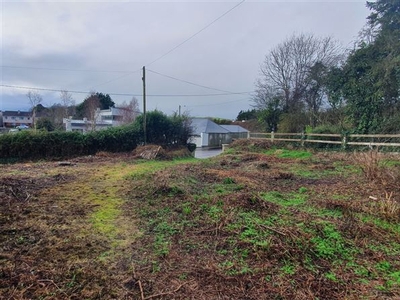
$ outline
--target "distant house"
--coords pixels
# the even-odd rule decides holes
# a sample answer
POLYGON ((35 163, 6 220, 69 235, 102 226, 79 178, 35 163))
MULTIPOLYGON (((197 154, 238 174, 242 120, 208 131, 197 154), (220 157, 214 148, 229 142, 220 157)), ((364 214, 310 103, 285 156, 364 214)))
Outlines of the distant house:
POLYGON ((2 117, 2 125, 1 127, 13 128, 17 126, 24 125, 31 127, 32 127, 33 123, 32 113, 30 112, 16 111, 5 111, 1 113, 2 117))
POLYGON ((98 109, 96 113, 96 122, 103 122, 110 123, 112 127, 113 126, 118 126, 123 124, 125 113, 126 115, 126 109, 123 108, 111 107, 108 109, 102 110, 98 109))
POLYGON ((81 120, 76 119, 72 119, 72 117, 63 119, 63 123, 65 126, 66 131, 74 131, 85 132, 95 130, 101 130, 110 127, 122 125, 124 122, 124 118, 126 115, 126 109, 120 108, 111 107, 111 108, 103 110, 97 109, 95 113, 95 121, 89 120, 85 118, 81 120))
POLYGON ((96 131, 108 128, 113 126, 111 122, 104 121, 92 122, 92 121, 85 118, 81 120, 77 119, 72 119, 72 117, 68 118, 64 118, 63 120, 63 124, 65 124, 65 130, 68 131, 75 131, 79 132, 84 133, 91 131, 96 130, 96 131))
POLYGON ((233 139, 238 138, 248 138, 248 131, 245 129, 237 125, 219 125, 206 118, 192 118, 192 127, 193 131, 192 136, 192 142, 196 144, 197 147, 220 147, 224 144, 229 144, 233 139))

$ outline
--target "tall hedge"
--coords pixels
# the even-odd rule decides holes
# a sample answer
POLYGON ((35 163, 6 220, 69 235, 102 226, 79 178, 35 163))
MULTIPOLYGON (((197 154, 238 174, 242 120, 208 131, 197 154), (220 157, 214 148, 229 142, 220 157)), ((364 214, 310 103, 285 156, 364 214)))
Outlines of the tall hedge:
MULTIPOLYGON (((53 159, 74 157, 84 155, 94 154, 100 151, 115 152, 122 152, 131 151, 144 142, 143 121, 142 116, 139 116, 134 124, 110 128, 85 134, 77 132, 67 132, 25 131, 0 135, 0 161, 12 160, 39 159, 53 159)), ((154 143, 162 145, 169 145, 186 144, 190 131, 190 122, 188 118, 175 115, 168 117, 161 112, 156 110, 147 114, 147 143, 154 143)))
POLYGON ((99 151, 103 151, 116 152, 133 150, 137 145, 137 133, 132 126, 122 126, 85 134, 74 132, 40 132, 26 131, 10 134, 5 134, 0 136, 0 159, 41 159, 64 158, 74 157, 83 155, 94 154, 99 151))

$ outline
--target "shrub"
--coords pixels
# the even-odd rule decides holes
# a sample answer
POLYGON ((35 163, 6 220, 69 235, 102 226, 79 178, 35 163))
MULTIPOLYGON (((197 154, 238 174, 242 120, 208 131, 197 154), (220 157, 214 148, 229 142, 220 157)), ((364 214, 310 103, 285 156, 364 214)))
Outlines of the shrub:
MULTIPOLYGON (((97 153, 101 151, 110 152, 126 152, 131 151, 143 142, 143 135, 142 116, 134 124, 110 128, 85 134, 74 132, 67 132, 25 131, 12 134, 0 135, 0 159, 3 161, 8 161, 32 159, 43 159, 66 158, 97 153)), ((186 145, 190 132, 190 121, 186 116, 182 117, 175 115, 169 117, 158 111, 148 113, 147 126, 147 134, 148 142, 152 142, 161 145, 173 146, 186 145)))
MULTIPOLYGON (((336 125, 320 125, 311 130, 311 133, 320 134, 341 134, 342 130, 340 126, 336 125)), ((341 148, 341 144, 335 144, 315 143, 307 143, 307 147, 320 148, 341 148)), ((335 137, 328 137, 312 136, 308 139, 319 140, 320 140, 340 141, 342 139, 335 137)))
POLYGON ((307 118, 305 114, 300 112, 298 113, 287 113, 283 114, 280 116, 280 120, 278 126, 278 132, 289 133, 298 133, 302 132, 307 124, 307 118))
POLYGON ((188 149, 190 152, 194 152, 195 151, 197 146, 196 145, 195 143, 188 143, 187 148, 188 146, 188 149))
MULTIPOLYGON (((187 116, 179 116, 175 114, 169 117, 160 111, 154 110, 146 114, 146 143, 155 144, 163 146, 178 145, 186 145, 192 130, 190 120, 187 116)), ((144 141, 143 114, 136 118, 134 125, 139 135, 139 143, 143 143, 144 141)))

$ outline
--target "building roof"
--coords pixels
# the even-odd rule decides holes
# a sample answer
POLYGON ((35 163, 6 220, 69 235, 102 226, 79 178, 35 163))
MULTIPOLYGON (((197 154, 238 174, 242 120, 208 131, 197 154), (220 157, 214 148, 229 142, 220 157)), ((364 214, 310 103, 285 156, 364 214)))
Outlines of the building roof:
POLYGON ((223 133, 225 134, 230 132, 226 129, 208 119, 197 118, 193 118, 191 123, 193 130, 193 134, 195 135, 199 135, 202 133, 223 133))
POLYGON ((245 133, 249 132, 248 130, 238 125, 221 125, 221 127, 225 128, 227 130, 232 133, 245 133))
POLYGON ((32 115, 32 113, 31 112, 17 111, 4 111, 2 112, 3 116, 7 117, 8 116, 20 116, 31 117, 32 115))

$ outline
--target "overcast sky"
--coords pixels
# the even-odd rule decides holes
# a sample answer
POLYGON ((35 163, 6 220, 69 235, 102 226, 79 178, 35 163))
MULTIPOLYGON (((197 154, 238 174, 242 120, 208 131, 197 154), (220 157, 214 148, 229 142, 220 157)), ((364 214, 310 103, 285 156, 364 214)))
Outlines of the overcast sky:
MULTIPOLYGON (((251 108, 251 93, 254 89, 254 83, 259 75, 259 67, 268 51, 294 33, 312 33, 317 36, 331 36, 336 39, 346 48, 351 48, 369 13, 364 1, 245 1, 217 21, 213 22, 241 1, 87 1, 14 1, 1 1, 1 79, 0 110, 26 110, 30 108, 26 94, 30 89, 3 87, 7 85, 46 89, 71 91, 77 104, 83 101, 90 91, 108 93, 117 105, 136 96, 142 109, 142 67, 146 65, 147 110, 158 109, 168 114, 178 110, 179 105, 193 116, 210 116, 233 119, 239 111, 251 108), (216 89, 203 88, 163 76, 157 73, 216 89), (168 54, 166 53, 188 39, 190 39, 168 54), (208 28, 193 36, 193 35, 211 23, 208 28)), ((42 96, 44 105, 49 106, 60 101, 58 91, 37 90, 42 96)))

